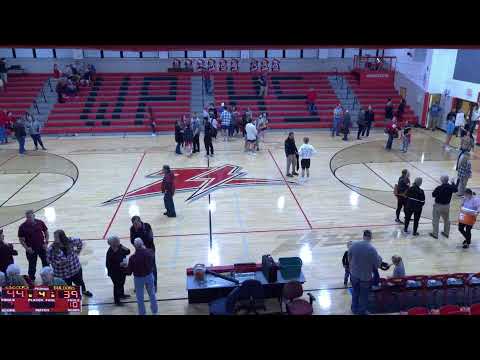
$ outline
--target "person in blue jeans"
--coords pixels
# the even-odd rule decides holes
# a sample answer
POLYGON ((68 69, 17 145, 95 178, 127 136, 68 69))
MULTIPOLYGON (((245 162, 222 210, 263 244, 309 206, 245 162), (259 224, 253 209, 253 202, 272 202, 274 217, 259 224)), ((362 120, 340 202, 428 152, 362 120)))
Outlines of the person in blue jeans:
POLYGON ((14 131, 15 137, 17 140, 19 144, 19 152, 22 156, 25 152, 25 148, 26 130, 25 125, 22 119, 19 119, 15 122, 14 127, 14 131))
POLYGON ((126 274, 134 276, 134 283, 139 314, 140 315, 145 315, 146 311, 144 301, 144 292, 146 287, 149 297, 151 310, 152 314, 158 314, 158 306, 155 293, 153 272, 154 262, 154 255, 152 250, 145 247, 142 239, 136 238, 134 241, 134 246, 136 250, 134 255, 129 258, 126 274))
POLYGON ((6 143, 7 139, 6 138, 6 131, 4 126, 0 121, 0 143, 2 144, 6 143))
POLYGON ((333 122, 331 130, 331 135, 332 137, 336 136, 340 136, 339 131, 340 125, 343 119, 343 110, 340 104, 338 104, 333 113, 333 122))
POLYGON ((360 315, 367 315, 368 299, 369 293, 373 282, 372 275, 372 270, 380 267, 382 260, 375 248, 371 245, 372 235, 371 230, 365 230, 363 234, 363 240, 354 242, 348 250, 348 255, 350 274, 350 279, 352 286, 352 301, 351 310, 353 314, 360 315))

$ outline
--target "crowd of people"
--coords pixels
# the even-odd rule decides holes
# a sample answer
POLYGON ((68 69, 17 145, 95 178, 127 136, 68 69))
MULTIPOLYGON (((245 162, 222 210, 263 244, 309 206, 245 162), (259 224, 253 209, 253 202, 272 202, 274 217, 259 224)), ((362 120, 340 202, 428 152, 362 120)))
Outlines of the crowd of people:
POLYGON ((27 136, 30 136, 34 145, 34 150, 38 150, 40 146, 43 150, 47 150, 44 145, 41 135, 42 125, 38 118, 27 112, 21 117, 15 118, 11 112, 7 112, 3 110, 0 110, 0 144, 7 144, 10 136, 16 139, 19 145, 19 154, 22 155, 25 153, 25 144, 27 136))
POLYGON ((59 103, 63 103, 70 98, 78 96, 79 91, 81 86, 89 86, 95 81, 96 71, 94 65, 82 63, 84 64, 68 64, 62 71, 57 64, 54 64, 53 77, 57 82, 56 87, 56 91, 59 103))

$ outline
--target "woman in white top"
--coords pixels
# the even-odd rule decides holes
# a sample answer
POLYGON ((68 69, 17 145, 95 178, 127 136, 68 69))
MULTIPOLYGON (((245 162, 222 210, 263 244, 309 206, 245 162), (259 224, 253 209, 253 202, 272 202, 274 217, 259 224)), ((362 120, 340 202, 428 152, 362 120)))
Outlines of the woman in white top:
POLYGON ((300 147, 298 151, 299 156, 301 159, 301 164, 302 172, 301 176, 302 180, 304 179, 305 171, 306 169, 307 178, 309 178, 310 159, 317 152, 313 146, 309 144, 309 139, 310 138, 306 137, 303 139, 304 143, 300 147))
MULTIPOLYGON (((478 215, 480 208, 480 197, 475 196, 471 189, 465 189, 465 197, 461 205, 461 212, 464 208, 466 213, 478 215)), ((458 226, 459 232, 465 237, 465 241, 463 243, 463 248, 469 248, 471 241, 471 232, 473 225, 469 225, 458 222, 458 226)))
POLYGON ((253 154, 255 154, 255 145, 257 140, 257 136, 258 134, 256 126, 253 124, 251 120, 249 120, 245 128, 246 133, 247 151, 249 151, 253 154))
POLYGON ((465 115, 463 111, 461 110, 459 110, 456 115, 455 122, 455 133, 457 138, 458 136, 458 132, 460 128, 464 127, 465 123, 465 115))

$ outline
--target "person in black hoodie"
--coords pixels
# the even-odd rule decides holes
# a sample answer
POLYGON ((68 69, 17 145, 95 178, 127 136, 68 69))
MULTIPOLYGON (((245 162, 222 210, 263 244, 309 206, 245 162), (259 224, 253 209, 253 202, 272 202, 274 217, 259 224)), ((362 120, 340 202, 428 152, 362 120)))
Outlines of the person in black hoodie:
POLYGON ((295 143, 294 134, 293 132, 290 132, 287 139, 285 141, 285 152, 287 160, 287 167, 286 176, 290 177, 295 176, 293 175, 298 176, 298 174, 295 170, 297 165, 297 160, 298 150, 295 143), (290 173, 290 168, 292 165, 292 173, 290 173))
POLYGON ((366 137, 369 137, 370 130, 373 122, 374 122, 374 113, 370 104, 368 107, 368 109, 365 113, 364 118, 365 116, 365 124, 366 124, 362 131, 361 136, 364 136, 366 130, 366 137))
POLYGON ((392 120, 394 115, 393 112, 394 107, 393 106, 391 99, 392 98, 388 98, 387 103, 385 107, 385 119, 388 120, 392 120))
POLYGON ((155 248, 153 231, 150 224, 143 222, 139 216, 133 216, 131 219, 132 225, 130 229, 130 240, 133 246, 135 238, 140 238, 143 242, 144 246, 148 249, 152 250, 154 258, 154 265, 153 270, 155 291, 156 293, 157 289, 157 271, 155 259, 155 248))
POLYGON ((17 140, 19 144, 19 151, 20 155, 26 154, 25 153, 25 148, 26 130, 24 122, 22 119, 19 119, 15 122, 14 127, 14 131, 15 137, 17 140))
POLYGON ((414 218, 413 233, 414 237, 419 235, 417 231, 418 227, 419 220, 421 216, 422 210, 425 203, 425 196, 424 192, 420 187, 422 183, 422 178, 419 177, 414 180, 414 184, 407 190, 406 195, 406 204, 404 209, 405 213, 405 217, 404 234, 409 234, 408 229, 409 223, 413 214, 414 218))
POLYGON ((177 143, 175 153, 178 154, 182 154, 181 150, 180 149, 182 142, 183 144, 184 138, 184 131, 180 120, 177 120, 175 124, 175 142, 177 143))
POLYGON ((397 111, 399 120, 402 120, 404 112, 405 112, 406 100, 403 98, 402 98, 397 111))
POLYGON ((344 277, 344 287, 347 287, 350 276, 350 272, 348 256, 348 250, 351 246, 352 245, 352 241, 348 241, 347 246, 347 252, 346 250, 342 258, 342 264, 344 268, 345 272, 344 277))
POLYGON ((122 245, 118 236, 112 236, 108 238, 109 248, 106 255, 106 267, 108 272, 108 276, 111 278, 113 285, 114 301, 116 306, 121 306, 122 304, 120 300, 131 296, 124 294, 124 287, 126 276, 125 270, 127 265, 126 258, 130 253, 130 250, 122 245))
POLYGON ((213 129, 209 120, 210 119, 206 119, 204 125, 204 144, 206 151, 206 157, 215 155, 214 154, 214 150, 212 142, 212 135, 213 129))

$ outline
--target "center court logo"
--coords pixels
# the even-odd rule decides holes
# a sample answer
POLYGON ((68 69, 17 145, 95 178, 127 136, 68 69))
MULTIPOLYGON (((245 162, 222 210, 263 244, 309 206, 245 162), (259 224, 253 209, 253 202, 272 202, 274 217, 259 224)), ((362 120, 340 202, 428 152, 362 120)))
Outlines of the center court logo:
MULTIPOLYGON (((239 187, 267 185, 281 185, 286 183, 281 179, 266 179, 246 178, 247 172, 243 171, 241 167, 228 164, 213 168, 201 167, 171 169, 175 176, 175 184, 176 192, 193 192, 186 200, 186 202, 192 202, 210 193, 219 189, 239 187)), ((136 189, 129 192, 125 195, 125 201, 161 195, 161 186, 163 179, 163 170, 146 176, 148 178, 158 178, 158 180, 148 185, 136 189)), ((123 196, 121 195, 102 203, 105 205, 120 202, 123 196)), ((298 183, 289 181, 288 183, 293 185, 298 183)))

